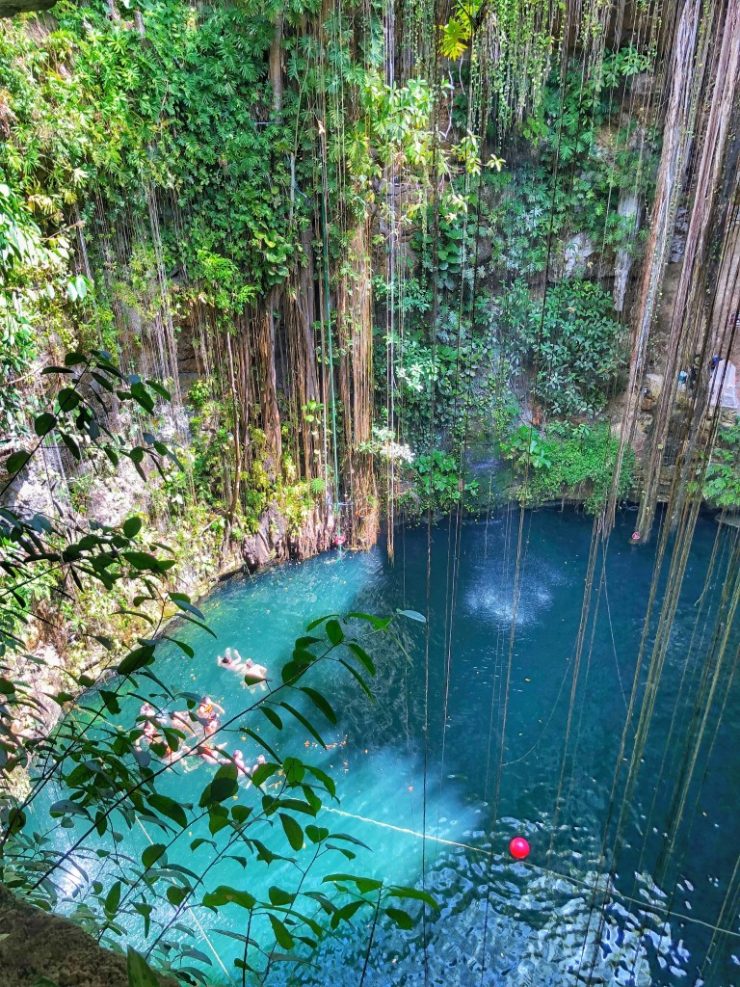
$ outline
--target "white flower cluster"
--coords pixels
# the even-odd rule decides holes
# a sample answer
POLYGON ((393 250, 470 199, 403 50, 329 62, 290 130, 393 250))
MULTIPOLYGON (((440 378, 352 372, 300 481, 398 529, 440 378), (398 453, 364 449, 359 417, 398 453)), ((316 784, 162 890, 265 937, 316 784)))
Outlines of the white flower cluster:
POLYGON ((392 461, 403 461, 407 463, 413 462, 414 458, 414 454, 408 445, 389 440, 384 443, 380 449, 380 454, 385 458, 392 461))

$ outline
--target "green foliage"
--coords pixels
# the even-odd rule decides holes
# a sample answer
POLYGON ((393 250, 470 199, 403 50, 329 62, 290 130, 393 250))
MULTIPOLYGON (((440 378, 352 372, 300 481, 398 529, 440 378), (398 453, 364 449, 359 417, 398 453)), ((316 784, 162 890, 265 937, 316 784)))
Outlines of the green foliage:
MULTIPOLYGON (((618 89, 625 81, 650 68, 651 59, 630 46, 619 51, 605 54, 603 62, 584 78, 580 64, 570 67, 562 84, 559 72, 552 74, 535 114, 529 117, 523 129, 524 135, 537 151, 538 163, 530 176, 522 176, 525 183, 539 186, 547 208, 540 217, 538 234, 561 235, 566 231, 586 233, 597 244, 628 248, 635 235, 632 222, 618 215, 614 202, 623 188, 639 196, 647 195, 656 164, 652 137, 641 145, 635 138, 636 122, 622 125, 618 89)), ((524 195, 537 196, 536 187, 524 195)))
MULTIPOLYGON (((230 419, 230 405, 226 400, 213 397, 213 383, 201 379, 193 384, 188 393, 191 437, 188 452, 196 497, 199 502, 214 506, 224 503, 224 476, 233 455, 233 438, 230 419)), ((176 506, 184 504, 187 497, 186 478, 181 471, 173 471, 168 477, 168 491, 176 506)))
POLYGON ((127 972, 129 987, 158 987, 159 981, 156 976, 142 956, 130 947, 127 949, 127 972))
MULTIPOLYGON (((573 426, 563 422, 553 422, 542 431, 530 426, 522 426, 500 445, 505 459, 514 465, 520 483, 517 495, 522 503, 529 505, 562 498, 572 498, 583 500, 588 513, 597 513, 603 506, 611 488, 616 462, 619 443, 607 424, 573 426)), ((618 485, 618 497, 624 497, 630 488, 634 466, 634 453, 628 449, 624 457, 618 485)))
POLYGON ((740 421, 736 420, 732 427, 720 428, 704 478, 703 497, 714 506, 733 511, 740 509, 740 421))
POLYGON ((447 22, 442 26, 439 47, 442 55, 451 60, 458 60, 466 52, 475 28, 475 23, 483 4, 483 0, 469 0, 465 2, 458 0, 454 8, 454 12, 447 22))
POLYGON ((66 282, 64 270, 69 248, 63 236, 50 241, 44 238, 30 211, 8 185, 0 182, 0 435, 7 440, 24 434, 25 420, 22 382, 26 380, 38 349, 35 335, 57 297, 64 304, 83 298, 87 288, 86 280, 66 282))
POLYGON ((549 27, 542 20, 539 5, 522 0, 457 0, 446 8, 448 20, 440 25, 439 50, 443 58, 460 61, 466 69, 464 56, 470 49, 470 63, 482 62, 487 84, 495 97, 494 105, 499 131, 508 128, 514 118, 520 119, 526 108, 537 105, 551 59, 553 40, 549 27), (486 47, 497 53, 495 58, 486 57, 486 47))
POLYGON ((616 208, 621 190, 634 194, 643 206, 648 204, 657 163, 657 136, 650 130, 638 134, 634 120, 625 125, 620 110, 622 100, 620 91, 625 81, 650 68, 650 59, 630 46, 610 54, 584 78, 580 64, 569 69, 563 87, 559 72, 553 72, 521 130, 532 151, 532 158, 522 160, 507 172, 485 172, 482 196, 484 226, 492 231, 493 263, 503 275, 531 275, 543 272, 548 262, 563 264, 566 242, 577 233, 586 236, 597 252, 621 249, 635 255, 641 244, 633 215, 621 215, 616 208))
POLYGON ((564 281, 548 288, 544 302, 533 297, 520 279, 503 296, 501 307, 501 325, 521 357, 534 372, 534 392, 536 399, 557 415, 592 415, 604 407, 610 391, 616 383, 625 360, 623 326, 612 317, 611 299, 597 284, 580 280, 564 281))
POLYGON ((121 211, 134 211, 147 224, 150 204, 146 188, 175 193, 183 227, 175 241, 165 227, 165 246, 173 262, 190 266, 214 290, 223 292, 222 273, 210 258, 227 258, 240 268, 238 288, 230 271, 226 290, 235 298, 247 290, 263 290, 287 277, 289 257, 295 252, 288 216, 290 174, 284 157, 293 140, 289 129, 278 120, 262 127, 253 110, 269 94, 263 58, 271 40, 272 22, 256 12, 249 21, 233 6, 196 10, 186 5, 157 0, 142 8, 145 42, 129 21, 108 19, 103 4, 81 7, 62 0, 54 10, 59 25, 50 32, 25 33, 21 25, 10 24, 0 42, 0 86, 13 120, 12 135, 0 151, 0 168, 46 225, 59 227, 72 206, 97 218, 86 206, 95 192, 103 199, 109 223, 121 211))
MULTIPOLYGON (((469 265, 475 255, 474 223, 467 224, 461 216, 447 218, 442 215, 433 234, 431 230, 420 231, 414 238, 414 249, 421 257, 423 270, 427 273, 427 277, 436 283, 440 289, 450 291, 454 289, 463 273, 465 262, 469 265)), ((471 198, 469 206, 474 204, 471 198)))
MULTIPOLYGON (((616 111, 614 104, 614 91, 623 81, 648 70, 651 65, 650 57, 629 46, 616 52, 606 53, 600 65, 585 77, 580 65, 571 64, 562 85, 559 74, 551 77, 537 114, 529 117, 523 133, 530 141, 541 142, 541 152, 547 156, 548 164, 557 156, 566 164, 576 159, 581 160, 598 152, 597 145, 600 130, 616 111)), ((613 177, 627 181, 624 169, 620 168, 613 177)))
POLYGON ((404 504, 409 510, 410 514, 425 514, 429 511, 448 513, 458 506, 474 502, 479 487, 476 480, 465 480, 461 473, 459 463, 455 457, 440 450, 435 450, 429 453, 418 456, 410 466, 410 471, 414 484, 414 495, 404 497, 404 504))

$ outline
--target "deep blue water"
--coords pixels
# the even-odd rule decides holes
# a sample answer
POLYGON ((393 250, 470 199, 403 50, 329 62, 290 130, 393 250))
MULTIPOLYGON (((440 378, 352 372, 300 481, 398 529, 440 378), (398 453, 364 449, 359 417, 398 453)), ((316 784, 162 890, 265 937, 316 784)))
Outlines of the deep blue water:
MULTIPOLYGON (((392 882, 423 885, 443 903, 440 913, 409 935, 380 924, 369 956, 364 984, 720 984, 735 984, 740 940, 705 927, 716 925, 737 859, 738 693, 732 675, 739 637, 734 627, 676 832, 676 792, 689 756, 687 741, 696 725, 695 708, 734 531, 700 520, 644 747, 625 801, 626 762, 612 786, 651 584, 655 547, 629 545, 632 515, 621 515, 604 560, 599 559, 575 688, 576 651, 592 523, 578 513, 526 512, 517 566, 518 511, 476 522, 399 532, 393 566, 380 548, 368 554, 334 554, 226 583, 203 606, 217 640, 189 627, 183 633, 197 651, 194 660, 165 645, 155 670, 169 688, 213 695, 230 714, 247 704, 238 677, 217 667, 215 657, 229 645, 276 671, 310 618, 357 609, 382 615, 406 607, 428 615, 428 626, 400 617, 394 634, 373 638, 368 646, 378 662, 377 700, 372 706, 357 687, 332 669, 320 672, 342 715, 329 752, 317 749, 298 725, 286 735, 309 761, 335 769, 341 802, 319 820, 370 845, 351 866, 336 860, 319 862, 310 880, 336 870, 382 876, 392 882), (533 850, 527 863, 514 863, 505 851, 510 837, 525 834, 533 850), (610 877, 599 854, 608 820, 606 846, 611 852, 618 821, 621 834, 610 877), (719 537, 715 575, 703 593, 709 557, 719 537)), ((359 984, 369 930, 369 914, 337 938, 328 939, 311 965, 288 974, 276 964, 270 983, 359 984)), ((242 982, 231 966, 243 947, 222 931, 242 933, 245 913, 235 908, 219 916, 197 906, 184 921, 212 962, 213 983, 242 982)), ((208 873, 207 885, 230 884, 256 890, 298 881, 294 869, 278 863, 261 869, 227 860, 208 873)), ((196 801, 210 770, 203 765, 187 773, 177 766, 163 788, 182 802, 196 801)), ((192 851, 184 840, 168 857, 199 872, 208 864, 208 846, 192 851)), ((136 827, 125 839, 125 852, 136 858, 156 835, 136 827)), ((238 730, 227 741, 253 761, 259 749, 238 730)), ((144 693, 124 700, 121 722, 132 723, 144 693)), ((138 917, 123 925, 137 945, 144 946, 138 917)), ((84 898, 88 881, 75 874, 67 890, 84 898)), ((113 880, 115 869, 108 859, 90 879, 113 880)), ((740 932, 732 906, 722 916, 722 926, 740 932)), ((639 712, 650 651, 648 646, 635 709, 639 712)), ((171 905, 162 900, 153 918, 166 921, 171 905)), ((61 847, 71 831, 60 830, 54 835, 61 847)))

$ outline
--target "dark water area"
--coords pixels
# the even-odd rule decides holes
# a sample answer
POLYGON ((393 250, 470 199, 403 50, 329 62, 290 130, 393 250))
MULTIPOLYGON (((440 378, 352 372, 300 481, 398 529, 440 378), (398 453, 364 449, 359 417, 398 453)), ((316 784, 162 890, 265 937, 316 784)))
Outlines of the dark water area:
MULTIPOLYGON (((687 985, 740 983, 737 902, 723 906, 737 861, 738 689, 734 677, 739 629, 733 628, 706 722, 697 717, 696 698, 701 694, 734 530, 700 519, 644 742, 633 758, 635 730, 628 730, 622 762, 618 760, 653 577, 656 545, 631 546, 632 514, 622 514, 604 556, 598 556, 580 658, 576 650, 593 525, 581 513, 549 511, 503 513, 490 519, 399 531, 393 566, 380 548, 364 555, 334 554, 227 583, 203 607, 217 638, 187 629, 195 659, 163 647, 156 672, 169 687, 213 695, 229 712, 245 705, 240 684, 214 660, 228 645, 276 670, 310 618, 357 609, 382 615, 405 607, 428 615, 428 625, 399 617, 400 634, 372 638, 372 652, 378 663, 377 700, 372 706, 357 687, 325 670, 341 718, 329 751, 319 750, 297 724, 280 743, 336 773, 341 802, 321 813, 320 823, 353 835, 370 846, 354 862, 322 861, 310 879, 344 870, 425 888, 439 899, 442 909, 407 934, 381 923, 367 952, 371 914, 326 940, 310 964, 297 970, 274 966, 269 983, 337 984, 363 984, 558 985, 586 984, 687 985), (514 862, 506 851, 513 835, 522 833, 532 845, 527 862, 514 862), (685 782, 699 727, 702 737, 689 783, 685 782), (714 549, 712 578, 705 580, 714 549)), ((210 958, 213 983, 242 983, 232 964, 243 947, 223 932, 243 933, 243 911, 213 913, 197 905, 187 915, 199 948, 210 958)), ((210 874, 209 884, 290 888, 296 872, 280 864, 246 871, 227 859, 210 874)), ((208 777, 205 766, 187 773, 176 767, 164 788, 181 801, 195 801, 208 777)), ((206 846, 193 853, 185 841, 169 857, 197 870, 208 859, 206 846)), ((634 724, 642 707, 655 625, 653 621, 634 703, 634 724)), ((125 850, 136 858, 153 836, 134 827, 125 850)), ((143 694, 124 699, 121 723, 133 723, 143 694)), ((229 746, 244 748, 248 761, 259 753, 238 730, 229 746)), ((71 898, 85 898, 86 883, 78 877, 66 888, 71 898)), ((141 922, 131 919, 127 934, 141 945, 141 922)), ((163 900, 154 918, 166 922, 169 905, 163 900)), ((72 830, 55 835, 61 848, 72 830)))

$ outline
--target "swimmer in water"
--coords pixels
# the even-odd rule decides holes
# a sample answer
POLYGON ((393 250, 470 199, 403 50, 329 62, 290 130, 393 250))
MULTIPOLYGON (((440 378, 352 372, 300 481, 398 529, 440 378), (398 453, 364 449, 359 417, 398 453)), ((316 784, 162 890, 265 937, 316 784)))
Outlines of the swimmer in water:
POLYGON ((156 712, 155 707, 148 702, 143 702, 140 708, 139 715, 142 717, 154 717, 156 712))
POLYGON ((220 667, 236 671, 241 670, 244 664, 239 652, 228 647, 223 655, 218 657, 217 662, 220 667))
POLYGON ((198 748, 196 752, 202 759, 209 763, 216 764, 221 764, 218 748, 209 747, 204 745, 198 748))
POLYGON ((137 739, 135 743, 136 748, 140 750, 144 740, 146 740, 151 747, 151 744, 160 742, 160 736, 153 721, 150 719, 146 719, 142 726, 142 736, 137 739))
POLYGON ((177 760, 176 756, 176 752, 172 750, 171 746, 166 745, 162 757, 162 761, 169 765, 173 764, 177 760))
POLYGON ((260 754, 257 758, 256 763, 252 767, 250 774, 255 772, 259 766, 266 763, 266 759, 264 755, 260 754))
POLYGON ((203 728, 204 736, 207 738, 216 734, 220 728, 220 720, 215 716, 204 723, 203 728))
POLYGON ((266 683, 268 672, 266 666, 256 663, 251 658, 247 658, 244 662, 241 670, 245 672, 245 682, 247 686, 252 686, 259 685, 263 692, 267 687, 266 683))
POLYGON ((197 719, 202 723, 206 722, 217 717, 219 713, 222 714, 225 712, 223 707, 208 696, 204 696, 199 703, 197 710, 197 719))
POLYGON ((188 735, 194 735, 194 730, 191 715, 187 709, 182 711, 176 711, 171 714, 170 719, 171 727, 188 735))
POLYGON ((237 769, 238 773, 248 776, 250 771, 244 760, 244 756, 242 750, 235 750, 233 754, 232 760, 237 769))

